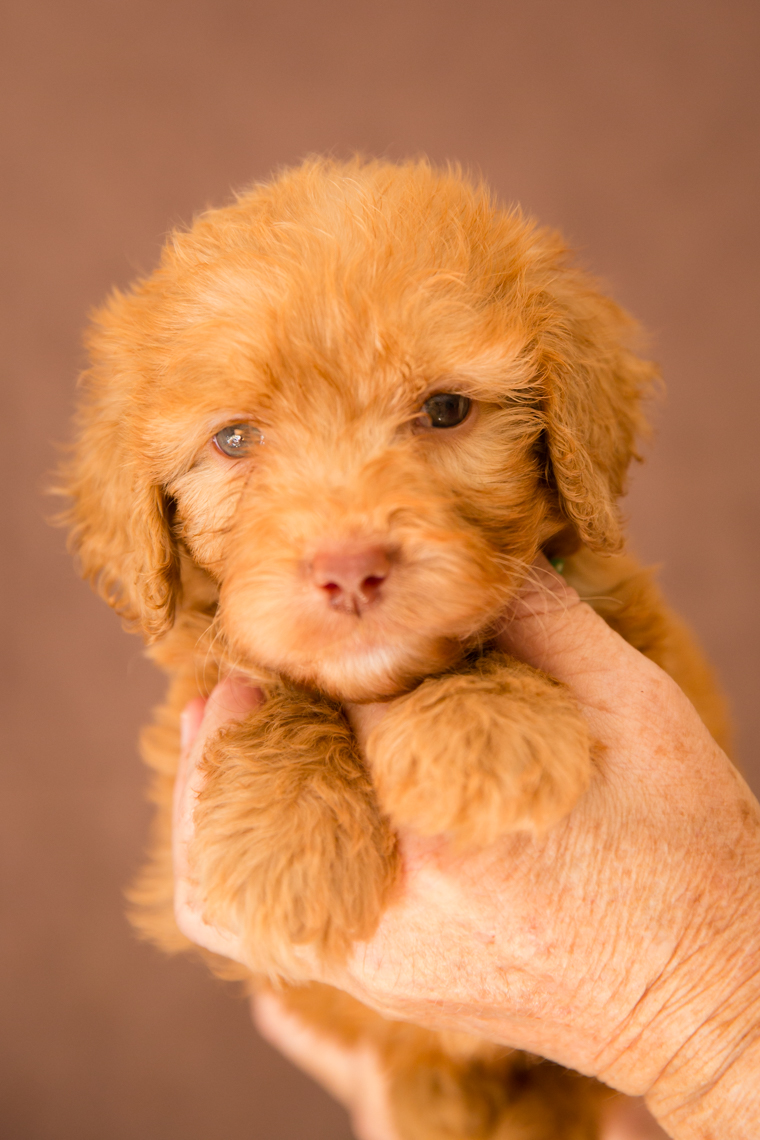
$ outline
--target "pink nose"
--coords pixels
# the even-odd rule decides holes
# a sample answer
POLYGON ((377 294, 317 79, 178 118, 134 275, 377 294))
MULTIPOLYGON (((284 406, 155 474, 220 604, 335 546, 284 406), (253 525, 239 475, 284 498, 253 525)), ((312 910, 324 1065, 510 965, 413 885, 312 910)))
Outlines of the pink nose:
POLYGON ((388 551, 383 546, 345 545, 318 551, 310 565, 312 580, 317 587, 326 594, 331 606, 356 614, 378 599, 382 585, 391 572, 391 559, 388 551))

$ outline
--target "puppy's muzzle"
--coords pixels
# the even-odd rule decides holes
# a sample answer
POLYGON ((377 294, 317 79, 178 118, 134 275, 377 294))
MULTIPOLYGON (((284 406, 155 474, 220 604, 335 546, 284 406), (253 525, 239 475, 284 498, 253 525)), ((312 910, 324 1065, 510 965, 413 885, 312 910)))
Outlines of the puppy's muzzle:
POLYGON ((312 583, 324 600, 334 609, 359 616, 369 607, 381 602, 384 587, 392 569, 392 552, 386 546, 363 544, 343 544, 339 546, 324 547, 316 552, 309 565, 308 572, 312 583))

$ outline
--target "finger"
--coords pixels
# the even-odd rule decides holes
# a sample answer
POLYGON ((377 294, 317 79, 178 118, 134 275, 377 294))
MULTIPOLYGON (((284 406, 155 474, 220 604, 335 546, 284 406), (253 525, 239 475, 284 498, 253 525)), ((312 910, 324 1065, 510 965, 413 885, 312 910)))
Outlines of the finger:
POLYGON ((260 705, 264 698, 262 691, 238 674, 232 674, 217 685, 208 700, 198 697, 189 702, 180 714, 180 760, 174 785, 173 828, 175 862, 185 869, 186 848, 193 829, 193 813, 200 781, 197 769, 206 743, 224 724, 241 719, 260 705))
POLYGON ((197 901, 191 880, 179 877, 175 882, 174 903, 175 920, 179 931, 194 944, 220 956, 242 964, 250 968, 250 964, 246 960, 243 943, 235 932, 221 929, 206 922, 197 901))
POLYGON ((241 948, 234 933, 219 930, 204 922, 201 903, 195 896, 190 871, 188 853, 194 832, 194 809, 203 778, 199 765, 207 741, 226 724, 242 719, 264 701, 264 693, 240 675, 232 675, 218 684, 207 701, 197 698, 186 707, 181 716, 182 751, 174 791, 172 844, 175 882, 175 917, 179 928, 188 938, 209 950, 242 961, 241 948))
POLYGON ((600 618, 541 556, 534 564, 522 588, 505 613, 505 622, 496 639, 500 648, 569 685, 583 705, 590 709, 629 706, 649 697, 644 692, 664 677, 660 670, 629 645, 600 618))
POLYGON ((208 699, 197 698, 189 703, 183 711, 180 721, 182 747, 174 791, 173 816, 173 841, 176 876, 183 877, 187 874, 187 850, 193 831, 193 813, 201 780, 198 767, 207 740, 226 724, 242 718, 261 704, 264 698, 263 692, 239 675, 232 675, 218 684, 208 699))
POLYGON ((513 621, 526 617, 535 617, 542 613, 549 613, 569 609, 580 601, 578 594, 557 571, 543 554, 539 554, 534 561, 519 590, 508 606, 506 613, 507 620, 513 621))
POLYGON ((212 692, 206 704, 199 734, 204 742, 217 732, 225 724, 243 719, 263 702, 264 694, 261 688, 255 685, 246 677, 240 674, 233 673, 221 681, 212 692))
POLYGON ((188 703, 180 715, 180 730, 181 753, 184 759, 190 751, 201 725, 208 699, 198 696, 188 703))
POLYGON ((179 809, 181 815, 183 807, 188 807, 188 795, 191 790, 196 794, 201 782, 197 771, 207 741, 227 724, 242 719, 260 705, 264 699, 263 691, 239 674, 231 674, 217 685, 203 705, 202 714, 199 719, 199 702, 203 698, 197 698, 186 707, 181 717, 181 730, 187 745, 181 766, 181 784, 177 793, 180 798, 179 809))
POLYGON ((197 697, 188 703, 180 715, 180 734, 181 744, 180 759, 175 782, 173 820, 176 829, 188 806, 188 791, 191 782, 197 793, 197 782, 196 770, 203 753, 206 741, 225 724, 243 718, 261 704, 264 699, 264 693, 241 674, 231 674, 217 685, 208 699, 197 697))
POLYGON ((252 997, 251 1006, 253 1019, 262 1036, 321 1085, 350 1111, 353 1131, 358 1140, 400 1140, 392 1120, 388 1100, 387 1079, 382 1071, 375 1051, 365 1044, 351 1047, 341 1045, 306 1025, 284 1008, 274 994, 262 993, 252 997))
POLYGON ((173 792, 173 834, 176 834, 186 795, 189 770, 189 759, 190 753, 202 723, 207 700, 199 696, 188 703, 180 715, 180 754, 173 792))
POLYGON ((254 995, 251 1001, 251 1011, 254 1022, 262 1037, 321 1084, 338 1100, 345 1105, 350 1102, 355 1084, 354 1075, 353 1054, 351 1050, 342 1048, 322 1037, 286 1009, 274 994, 265 992, 254 995))

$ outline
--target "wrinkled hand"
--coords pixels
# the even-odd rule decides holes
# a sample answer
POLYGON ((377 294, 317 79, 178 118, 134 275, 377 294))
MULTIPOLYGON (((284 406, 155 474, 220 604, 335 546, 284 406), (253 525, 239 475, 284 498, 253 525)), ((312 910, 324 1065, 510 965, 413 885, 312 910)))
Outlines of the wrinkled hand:
MULTIPOLYGON (((581 704, 600 749, 595 779, 571 815, 543 837, 513 834, 484 852, 457 854, 445 840, 402 835, 403 889, 369 943, 357 945, 347 968, 319 976, 388 1016, 470 1032, 548 1057, 646 1100, 671 1135, 686 1140, 720 1134, 748 1140, 760 1134, 760 966, 756 947, 760 918, 760 807, 676 685, 661 670, 626 644, 548 568, 538 568, 514 603, 500 639, 501 647, 569 685, 581 704)), ((199 758, 206 740, 222 724, 256 706, 263 696, 239 680, 227 680, 214 692, 177 784, 177 920, 188 937, 219 953, 244 961, 244 950, 231 935, 204 924, 186 875, 186 853, 199 758)), ((350 709, 358 736, 364 740, 383 711, 383 705, 350 709)), ((185 716, 189 737, 202 718, 197 704, 185 716)))

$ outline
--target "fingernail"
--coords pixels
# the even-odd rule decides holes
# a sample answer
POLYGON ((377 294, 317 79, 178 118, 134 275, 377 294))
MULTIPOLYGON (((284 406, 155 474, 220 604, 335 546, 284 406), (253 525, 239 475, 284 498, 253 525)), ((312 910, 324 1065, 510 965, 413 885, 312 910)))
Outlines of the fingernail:
POLYGON ((264 691, 243 674, 236 673, 230 675, 218 684, 212 693, 210 699, 212 708, 235 718, 243 718, 264 701, 264 691))

